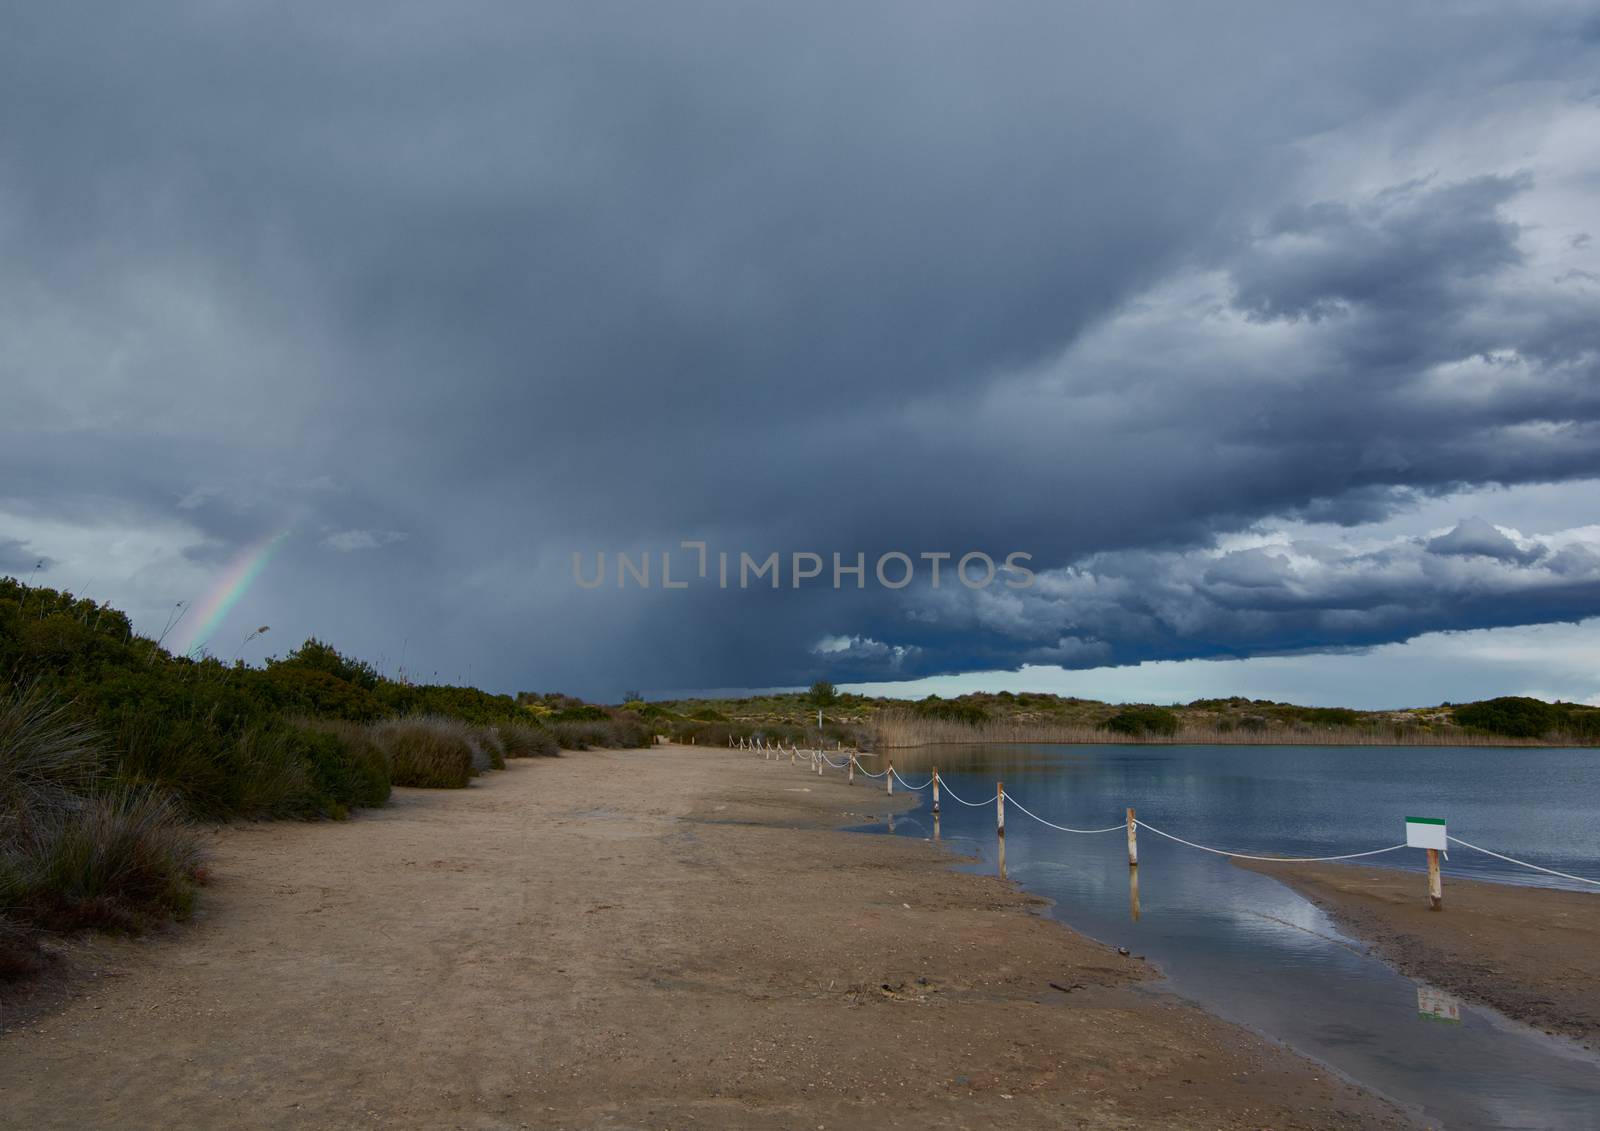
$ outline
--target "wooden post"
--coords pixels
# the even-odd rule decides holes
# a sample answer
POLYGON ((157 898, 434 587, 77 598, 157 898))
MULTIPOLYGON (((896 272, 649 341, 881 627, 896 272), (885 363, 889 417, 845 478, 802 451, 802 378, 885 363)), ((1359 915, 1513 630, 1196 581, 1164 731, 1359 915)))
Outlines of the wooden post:
POLYGON ((934 816, 938 816, 940 812, 940 781, 938 768, 934 767, 932 771, 932 812, 934 816))
POLYGON ((885 774, 886 789, 886 793, 892 796, 893 792, 893 784, 894 774, 892 762, 892 757, 887 762, 887 770, 885 774))
POLYGON ((1440 911, 1442 907, 1442 881, 1440 867, 1440 856, 1439 849, 1426 849, 1428 869, 1429 904, 1431 911, 1440 911))
POLYGON ((1132 921, 1138 922, 1141 914, 1138 873, 1137 868, 1131 868, 1129 876, 1130 892, 1130 912, 1132 921))
POLYGON ((1129 866, 1133 868, 1138 866, 1136 823, 1135 810, 1132 806, 1126 809, 1127 831, 1127 845, 1129 866))
POLYGON ((996 794, 997 815, 998 875, 1002 879, 1006 878, 1004 790, 1003 782, 997 781, 996 794))
POLYGON ((796 761, 796 751, 792 746, 791 751, 791 765, 794 765, 796 761))
POLYGON ((856 759, 853 753, 849 759, 847 774, 847 784, 853 785, 856 759))

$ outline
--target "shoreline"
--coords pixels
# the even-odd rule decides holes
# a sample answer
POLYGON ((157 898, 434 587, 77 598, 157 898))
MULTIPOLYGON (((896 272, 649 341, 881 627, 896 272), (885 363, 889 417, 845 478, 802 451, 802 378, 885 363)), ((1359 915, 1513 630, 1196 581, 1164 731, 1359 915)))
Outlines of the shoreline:
POLYGON ((1404 975, 1419 979, 1549 1034, 1572 1038, 1589 1048, 1600 1047, 1600 894, 1472 880, 1445 874, 1443 910, 1428 910, 1423 874, 1397 869, 1351 864, 1295 864, 1234 860, 1234 865, 1274 877, 1324 909, 1341 929, 1371 946, 1374 952, 1404 975))
POLYGON ((730 750, 667 746, 641 751, 595 751, 524 763, 458 791, 397 790, 395 804, 343 822, 230 826, 212 834, 215 877, 192 923, 140 941, 93 937, 78 943, 96 977, 78 979, 57 1003, 0 1034, 0 1088, 18 1125, 192 1124, 346 1126, 359 1122, 436 1126, 961 1127, 978 1126, 1397 1128, 1415 1125, 1404 1111, 1279 1045, 1173 996, 1142 992, 1154 970, 1037 913, 1043 902, 993 878, 955 870, 950 852, 924 841, 846 833, 910 802, 730 750))
MULTIPOLYGON (((1104 737, 953 737, 915 743, 881 746, 881 751, 917 750, 952 746, 1027 745, 1141 745, 1164 746, 1305 746, 1335 748, 1376 748, 1395 747, 1542 750, 1600 749, 1594 742, 1554 742, 1538 740, 1480 739, 1459 736, 1424 740, 1402 737, 1334 739, 1277 734, 1261 737, 1232 734, 1217 736, 1132 737, 1108 732, 1104 737)), ((863 750, 862 755, 878 755, 878 750, 863 750)))

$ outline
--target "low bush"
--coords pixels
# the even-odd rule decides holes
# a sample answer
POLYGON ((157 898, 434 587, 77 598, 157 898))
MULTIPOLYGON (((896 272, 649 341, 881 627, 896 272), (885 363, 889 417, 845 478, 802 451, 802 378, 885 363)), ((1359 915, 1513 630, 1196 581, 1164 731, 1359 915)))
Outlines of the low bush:
POLYGON ((652 744, 651 729, 641 721, 608 718, 604 720, 572 722, 553 720, 548 723, 550 733, 560 749, 581 751, 593 748, 633 748, 646 747, 652 744))
POLYGON ((513 723, 500 725, 498 730, 504 749, 506 758, 554 757, 560 754, 560 746, 550 732, 542 727, 513 723))
POLYGON ((1103 724, 1106 730, 1129 735, 1153 735, 1170 736, 1175 734, 1179 728, 1179 717, 1168 709, 1152 706, 1135 706, 1122 709, 1103 724))
POLYGON ((498 728, 490 726, 475 726, 468 729, 467 740, 473 751, 474 769, 480 773, 487 770, 496 769, 503 770, 506 766, 504 743, 499 734, 498 728))
POLYGON ((372 729, 373 738, 388 757, 392 781, 396 785, 430 788, 465 788, 474 775, 473 748, 467 740, 467 725, 455 720, 433 716, 411 716, 374 725, 372 729))
POLYGON ((130 930, 156 919, 185 915, 191 906, 199 857, 199 844, 182 810, 167 790, 152 786, 132 786, 116 781, 108 751, 97 733, 34 685, 0 693, 0 916, 0 980, 33 973, 40 959, 33 935, 40 928, 63 930, 92 925, 130 930))
POLYGON ((299 719, 294 724, 309 740, 304 747, 305 756, 317 774, 322 790, 333 804, 351 807, 379 807, 386 803, 391 791, 392 773, 389 756, 377 739, 372 727, 341 720, 299 719))
POLYGON ((963 700, 945 700, 936 695, 930 695, 911 704, 911 708, 918 716, 972 725, 977 725, 989 720, 989 713, 981 704, 963 700))
POLYGON ((604 708, 582 702, 556 710, 550 717, 552 722, 602 722, 610 720, 611 716, 604 708))

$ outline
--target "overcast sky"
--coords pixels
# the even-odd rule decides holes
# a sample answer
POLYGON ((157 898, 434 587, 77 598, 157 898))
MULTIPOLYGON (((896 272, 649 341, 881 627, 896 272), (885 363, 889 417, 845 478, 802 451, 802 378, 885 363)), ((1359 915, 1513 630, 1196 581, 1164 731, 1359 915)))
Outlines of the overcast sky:
POLYGON ((859 682, 917 692, 1014 685, 1163 700, 1229 692, 1377 706, 1523 691, 1600 701, 1600 602, 1600 11, 1592 4, 693 4, 385 3, 8 5, 0 42, 0 569, 127 607, 147 632, 249 571, 219 617, 188 616, 170 642, 227 656, 261 623, 273 629, 242 652, 255 662, 312 634, 413 677, 586 694, 859 682), (948 573, 965 553, 1027 554, 1026 567, 970 589, 948 573), (739 588, 739 556, 775 553, 782 578, 739 588), (652 586, 617 585, 616 553, 652 555, 652 586), (872 568, 890 550, 912 560, 912 582, 890 589, 872 568), (578 585, 573 557, 610 560, 604 584, 578 585), (795 552, 818 554, 824 572, 794 588, 795 552), (867 571, 832 587, 832 554, 867 571))

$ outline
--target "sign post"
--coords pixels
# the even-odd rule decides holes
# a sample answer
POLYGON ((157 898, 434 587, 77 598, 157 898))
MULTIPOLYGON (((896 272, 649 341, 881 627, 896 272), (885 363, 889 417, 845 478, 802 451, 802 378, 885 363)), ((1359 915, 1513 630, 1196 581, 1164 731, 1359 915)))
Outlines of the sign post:
POLYGON ((1442 910, 1442 879, 1440 869, 1440 854, 1447 851, 1448 845, 1446 819, 1440 818, 1406 816, 1406 846, 1426 849, 1427 856, 1429 902, 1430 910, 1437 911, 1442 910))

